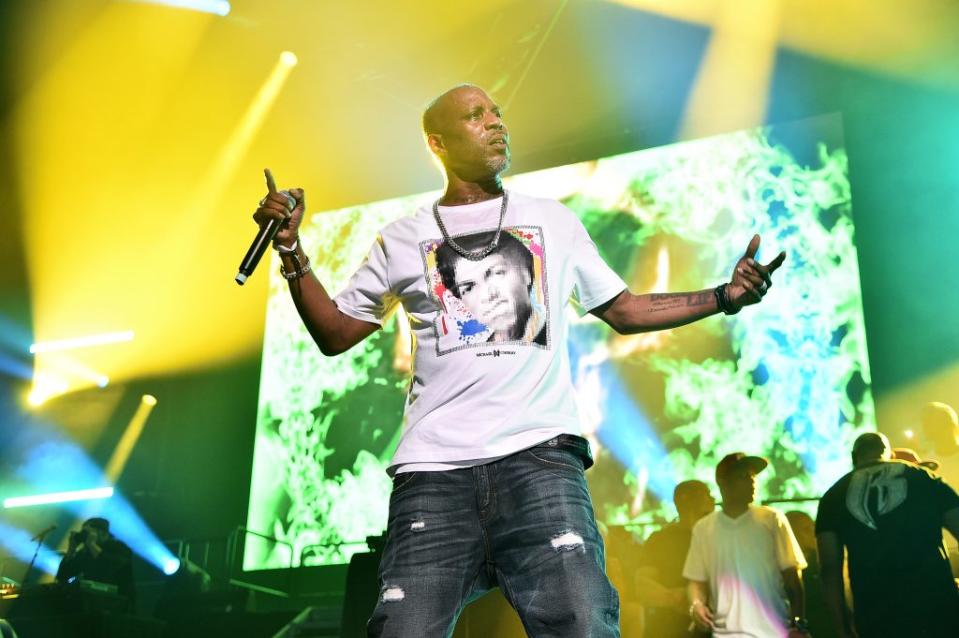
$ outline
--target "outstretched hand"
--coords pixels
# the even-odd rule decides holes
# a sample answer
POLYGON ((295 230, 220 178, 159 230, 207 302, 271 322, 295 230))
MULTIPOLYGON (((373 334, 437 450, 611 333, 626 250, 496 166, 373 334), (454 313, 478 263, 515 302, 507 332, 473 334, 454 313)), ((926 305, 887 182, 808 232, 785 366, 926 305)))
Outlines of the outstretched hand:
POLYGON ((760 244, 760 237, 757 233, 751 239, 744 254, 737 262, 731 279, 726 289, 730 303, 736 311, 745 306, 755 304, 761 301, 772 285, 772 274, 782 265, 786 256, 786 252, 781 252, 765 266, 754 259, 760 244))

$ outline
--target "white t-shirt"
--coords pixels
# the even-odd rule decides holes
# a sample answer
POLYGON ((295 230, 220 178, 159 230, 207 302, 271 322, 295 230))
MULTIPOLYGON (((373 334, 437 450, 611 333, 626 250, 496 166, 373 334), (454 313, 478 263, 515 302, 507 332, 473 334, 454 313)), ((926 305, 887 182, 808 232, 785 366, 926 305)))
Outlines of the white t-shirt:
MULTIPOLYGON (((607 266, 576 215, 557 201, 510 193, 499 246, 490 256, 478 262, 461 259, 446 245, 429 206, 382 228, 366 260, 334 301, 343 314, 380 325, 399 303, 406 311, 414 341, 413 373, 405 408, 403 436, 388 470, 437 469, 474 465, 519 451, 563 433, 581 433, 568 362, 566 306, 571 299, 582 314, 613 298, 627 287, 621 278, 607 266)), ((475 204, 438 209, 452 240, 473 251, 486 246, 498 225, 502 197, 475 204)))
POLYGON ((805 569, 806 561, 785 516, 771 507, 751 506, 745 513, 734 519, 719 509, 702 519, 693 527, 691 544, 683 571, 684 579, 708 583, 710 593, 709 606, 718 625, 714 635, 757 638, 784 637, 788 635, 788 609, 781 572, 787 568, 805 569))

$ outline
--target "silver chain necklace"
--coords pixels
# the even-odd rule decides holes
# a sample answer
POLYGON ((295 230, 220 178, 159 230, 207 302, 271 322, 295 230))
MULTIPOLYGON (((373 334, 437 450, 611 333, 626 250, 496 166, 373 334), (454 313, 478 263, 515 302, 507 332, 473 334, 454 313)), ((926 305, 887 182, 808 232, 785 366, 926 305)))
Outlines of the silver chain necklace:
POLYGON ((490 253, 496 249, 500 237, 507 208, 508 200, 507 192, 504 189, 502 197, 502 202, 497 230, 489 245, 478 252, 474 252, 466 249, 455 242, 450 236, 441 218, 438 210, 439 200, 436 200, 433 204, 433 215, 441 231, 445 242, 451 246, 455 252, 464 258, 471 261, 480 261, 486 258, 490 253))

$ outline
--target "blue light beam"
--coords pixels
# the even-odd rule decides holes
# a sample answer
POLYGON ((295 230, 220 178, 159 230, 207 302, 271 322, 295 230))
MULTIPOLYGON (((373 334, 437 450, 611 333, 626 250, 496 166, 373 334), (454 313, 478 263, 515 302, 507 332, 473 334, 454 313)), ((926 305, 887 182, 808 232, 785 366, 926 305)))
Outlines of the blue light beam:
MULTIPOLYGON (((101 469, 96 466, 81 449, 71 442, 48 440, 32 447, 27 453, 25 462, 17 469, 17 475, 39 491, 52 492, 100 486, 108 482, 101 469)), ((131 547, 132 551, 165 573, 177 559, 175 555, 159 540, 120 492, 115 489, 113 497, 105 501, 64 503, 63 507, 82 520, 96 515, 110 520, 110 532, 131 547)))
MULTIPOLYGON (((32 540, 28 532, 19 528, 0 522, 0 544, 9 554, 25 564, 29 564, 37 548, 37 542, 32 540)), ((41 544, 34 567, 44 573, 52 576, 56 575, 61 558, 57 552, 41 544)))

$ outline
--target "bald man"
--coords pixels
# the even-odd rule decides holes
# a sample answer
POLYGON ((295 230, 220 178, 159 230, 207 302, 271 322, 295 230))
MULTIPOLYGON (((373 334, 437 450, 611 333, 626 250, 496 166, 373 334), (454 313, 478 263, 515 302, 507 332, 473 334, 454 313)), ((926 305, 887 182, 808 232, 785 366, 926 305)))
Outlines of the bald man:
POLYGON ((943 546, 942 527, 959 538, 959 495, 930 470, 909 462, 892 459, 892 450, 885 435, 871 432, 860 435, 855 441, 852 453, 853 469, 828 490, 821 499, 816 524, 823 594, 837 632, 841 637, 876 638, 953 638, 959 635, 959 596, 943 546), (843 552, 848 552, 849 574, 855 610, 854 619, 847 609, 844 598, 843 552))
POLYGON ((604 551, 583 473, 592 463, 588 443, 581 436, 567 355, 565 305, 572 300, 581 312, 591 312, 622 334, 673 328, 722 312, 731 313, 761 300, 785 254, 766 265, 754 261, 760 238, 754 236, 728 283, 713 289, 671 294, 634 295, 602 259, 576 214, 558 202, 505 191, 500 177, 510 166, 510 138, 500 107, 479 87, 461 84, 440 95, 422 113, 423 136, 445 177, 445 192, 437 201, 382 229, 364 262, 344 290, 332 298, 311 271, 298 231, 306 205, 302 189, 269 190, 253 217, 262 225, 273 219, 283 221, 275 242, 295 306, 321 351, 329 357, 344 352, 376 331, 399 303, 404 306, 416 346, 402 438, 388 469, 393 481, 378 603, 368 626, 370 636, 449 636, 465 604, 497 585, 517 611, 529 636, 618 636, 619 600, 604 571, 604 551))
POLYGON ((959 489, 959 417, 952 406, 941 402, 931 402, 923 406, 920 415, 919 439, 916 443, 919 454, 922 458, 938 461, 939 466, 936 470, 944 480, 955 488, 959 489))

